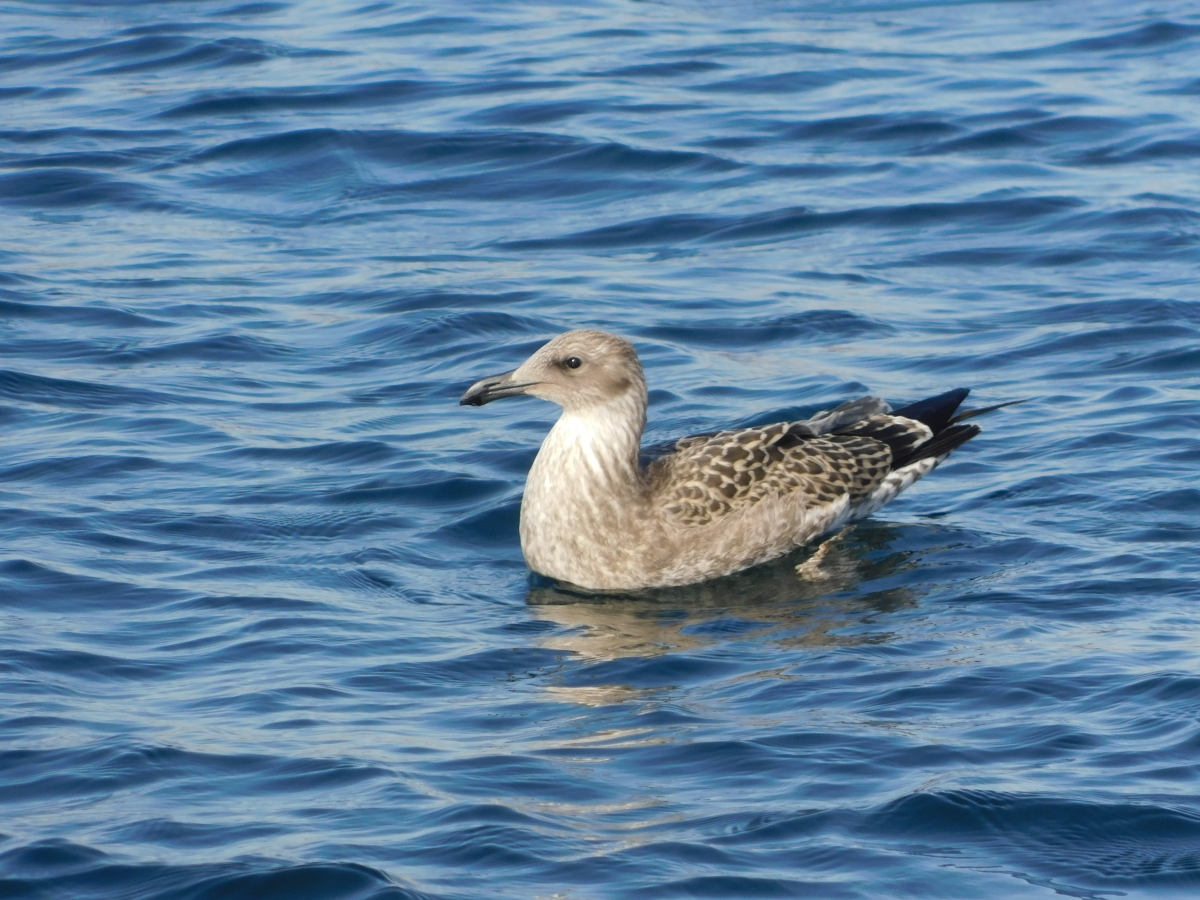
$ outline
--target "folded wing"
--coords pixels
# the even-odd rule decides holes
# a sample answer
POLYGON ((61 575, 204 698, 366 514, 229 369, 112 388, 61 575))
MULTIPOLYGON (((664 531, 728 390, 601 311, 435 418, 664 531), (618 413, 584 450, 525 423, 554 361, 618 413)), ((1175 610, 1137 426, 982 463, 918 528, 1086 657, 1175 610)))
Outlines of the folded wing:
POLYGON ((674 452, 653 462, 648 469, 652 487, 671 518, 682 526, 702 526, 716 523, 739 510, 771 498, 789 498, 814 511, 822 507, 845 509, 847 515, 869 514, 927 472, 954 449, 979 432, 978 426, 953 424, 954 413, 969 391, 957 389, 892 412, 884 401, 871 397, 855 400, 801 422, 787 422, 685 438, 678 442, 674 452))

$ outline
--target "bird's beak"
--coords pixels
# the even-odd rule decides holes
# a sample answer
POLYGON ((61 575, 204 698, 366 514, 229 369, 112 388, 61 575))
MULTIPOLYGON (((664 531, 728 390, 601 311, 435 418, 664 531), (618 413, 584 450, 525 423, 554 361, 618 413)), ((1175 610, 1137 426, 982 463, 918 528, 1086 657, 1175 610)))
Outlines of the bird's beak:
POLYGON ((460 405, 468 405, 481 406, 494 400, 524 394, 528 389, 539 382, 517 382, 512 379, 515 371, 483 378, 471 385, 460 399, 460 405))

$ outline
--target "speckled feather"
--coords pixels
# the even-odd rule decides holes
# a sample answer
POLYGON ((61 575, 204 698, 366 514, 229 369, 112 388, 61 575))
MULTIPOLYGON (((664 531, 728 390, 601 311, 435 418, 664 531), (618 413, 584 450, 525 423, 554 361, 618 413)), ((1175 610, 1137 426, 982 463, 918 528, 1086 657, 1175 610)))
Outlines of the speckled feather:
POLYGON ((892 451, 887 444, 869 437, 839 434, 810 437, 803 435, 806 423, 779 423, 765 427, 721 432, 702 439, 682 439, 676 452, 653 462, 647 472, 654 496, 676 523, 691 526, 705 525, 768 498, 793 497, 807 508, 831 505, 847 494, 852 506, 866 497, 891 470, 892 451))

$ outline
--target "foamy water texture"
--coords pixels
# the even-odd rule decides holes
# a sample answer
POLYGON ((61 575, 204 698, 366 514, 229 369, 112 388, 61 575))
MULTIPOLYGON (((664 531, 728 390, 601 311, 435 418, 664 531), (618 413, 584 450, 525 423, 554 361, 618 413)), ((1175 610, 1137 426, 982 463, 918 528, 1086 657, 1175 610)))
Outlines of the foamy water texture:
POLYGON ((612 2, 549 3, 133 2, 7 0, 0 14, 0 892, 8 898, 861 898, 1194 897, 1200 894, 1200 404, 1200 12, 1194 3, 612 2), (474 378, 514 366, 549 336, 576 325, 619 331, 640 347, 652 387, 649 440, 815 411, 869 390, 899 404, 963 385, 977 404, 1034 398, 983 420, 985 431, 924 482, 835 545, 815 581, 795 576, 807 553, 709 586, 629 598, 573 596, 528 575, 515 528, 524 475, 557 410, 529 399, 463 410, 456 399, 474 378))

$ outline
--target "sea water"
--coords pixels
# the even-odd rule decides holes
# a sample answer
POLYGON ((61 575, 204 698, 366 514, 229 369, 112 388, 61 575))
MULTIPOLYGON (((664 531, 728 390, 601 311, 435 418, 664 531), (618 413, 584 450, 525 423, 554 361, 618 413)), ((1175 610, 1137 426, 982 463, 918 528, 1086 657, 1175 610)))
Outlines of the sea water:
POLYGON ((375 2, 7 0, 0 10, 0 890, 12 898, 907 898, 1196 897, 1200 889, 1200 9, 1188 2, 375 2), (550 336, 576 326, 612 329, 637 344, 652 388, 648 442, 745 422, 806 415, 869 392, 899 404, 967 385, 974 405, 1030 400, 981 420, 985 432, 896 502, 840 538, 801 576, 809 552, 707 586, 628 597, 578 596, 529 575, 516 536, 523 477, 557 409, 529 398, 464 410, 456 400, 475 378, 512 368, 550 336))

